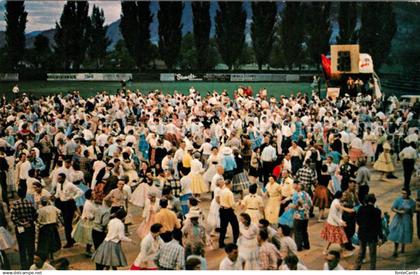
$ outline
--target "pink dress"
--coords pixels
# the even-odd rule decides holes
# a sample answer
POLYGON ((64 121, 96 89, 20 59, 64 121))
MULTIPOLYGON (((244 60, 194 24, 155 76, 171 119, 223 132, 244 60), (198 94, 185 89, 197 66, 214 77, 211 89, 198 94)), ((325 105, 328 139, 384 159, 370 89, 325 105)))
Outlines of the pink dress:
POLYGON ((150 232, 150 228, 155 222, 155 215, 157 212, 159 208, 159 199, 156 198, 155 202, 153 204, 148 198, 145 203, 145 207, 143 211, 143 220, 140 224, 137 230, 137 235, 138 235, 140 239, 142 239, 150 232))

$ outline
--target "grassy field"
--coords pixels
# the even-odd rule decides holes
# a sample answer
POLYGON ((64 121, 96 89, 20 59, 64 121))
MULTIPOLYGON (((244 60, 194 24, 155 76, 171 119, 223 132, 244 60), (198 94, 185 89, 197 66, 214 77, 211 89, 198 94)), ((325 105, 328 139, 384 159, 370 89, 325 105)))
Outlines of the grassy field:
MULTIPOLYGON (((126 85, 129 89, 134 91, 138 89, 144 92, 158 89, 164 92, 172 92, 176 90, 183 93, 188 93, 189 88, 193 86, 204 95, 208 91, 215 90, 219 92, 225 88, 230 95, 239 86, 251 86, 255 93, 262 88, 266 88, 269 95, 279 96, 280 95, 287 95, 301 91, 305 93, 311 93, 310 83, 284 83, 262 82, 243 83, 221 82, 133 82, 126 85)), ((35 95, 45 95, 63 93, 63 94, 77 90, 84 96, 90 96, 95 94, 99 91, 106 91, 110 93, 115 93, 120 87, 120 83, 116 82, 79 82, 67 81, 69 82, 59 81, 50 82, 44 81, 30 81, 26 82, 19 82, 20 92, 35 95)), ((13 87, 14 83, 11 82, 5 83, 0 83, 0 93, 9 96, 13 87)))

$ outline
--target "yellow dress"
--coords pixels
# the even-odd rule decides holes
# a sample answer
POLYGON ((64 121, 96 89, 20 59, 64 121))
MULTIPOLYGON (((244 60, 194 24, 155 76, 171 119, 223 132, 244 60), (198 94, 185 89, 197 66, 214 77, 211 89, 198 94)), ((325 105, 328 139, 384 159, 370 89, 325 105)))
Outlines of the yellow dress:
POLYGON ((191 163, 191 171, 188 176, 190 177, 191 181, 191 188, 192 194, 199 194, 206 193, 209 191, 204 179, 203 174, 202 176, 203 168, 201 162, 196 159, 194 159, 191 163))
POLYGON ((395 167, 393 163, 391 154, 389 153, 391 148, 389 144, 390 143, 385 142, 383 146, 384 150, 379 156, 377 161, 374 164, 373 168, 378 171, 385 172, 391 172, 395 171, 395 167))
POLYGON ((277 224, 278 222, 280 207, 281 197, 282 199, 281 192, 282 188, 281 185, 276 182, 272 184, 268 183, 266 187, 268 196, 269 196, 266 207, 265 208, 265 217, 270 223, 271 224, 277 224))

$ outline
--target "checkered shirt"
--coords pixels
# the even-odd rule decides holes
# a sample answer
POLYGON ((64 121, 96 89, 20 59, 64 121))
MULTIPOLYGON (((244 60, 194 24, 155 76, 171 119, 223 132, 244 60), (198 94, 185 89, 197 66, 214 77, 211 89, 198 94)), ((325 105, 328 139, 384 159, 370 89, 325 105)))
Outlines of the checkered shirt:
POLYGON ((27 222, 31 225, 33 225, 37 218, 37 214, 36 210, 34 206, 31 202, 26 199, 22 199, 24 200, 18 200, 14 201, 11 210, 11 218, 13 222, 16 226, 21 226, 27 222))
POLYGON ((164 187, 166 188, 170 188, 173 196, 177 197, 178 199, 180 196, 181 190, 181 186, 179 181, 173 178, 169 178, 171 179, 166 179, 168 180, 164 183, 164 187))
POLYGON ((316 172, 312 169, 309 167, 304 167, 299 169, 296 175, 296 178, 307 188, 316 183, 317 177, 316 172))
POLYGON ((260 267, 261 270, 277 270, 277 263, 280 257, 280 254, 278 250, 273 244, 266 241, 266 242, 263 243, 259 249, 259 253, 260 267))
POLYGON ((163 269, 176 270, 183 270, 185 265, 185 257, 184 248, 175 240, 163 244, 160 249, 158 253, 156 258, 156 262, 159 267, 163 269))

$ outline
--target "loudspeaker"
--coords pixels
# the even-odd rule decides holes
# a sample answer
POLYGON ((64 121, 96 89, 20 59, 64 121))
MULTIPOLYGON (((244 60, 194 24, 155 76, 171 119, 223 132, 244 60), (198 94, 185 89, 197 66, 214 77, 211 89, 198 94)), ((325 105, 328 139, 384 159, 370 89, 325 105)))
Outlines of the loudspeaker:
POLYGON ((331 71, 334 75, 334 73, 345 73, 354 74, 359 73, 359 45, 331 45, 331 71))

